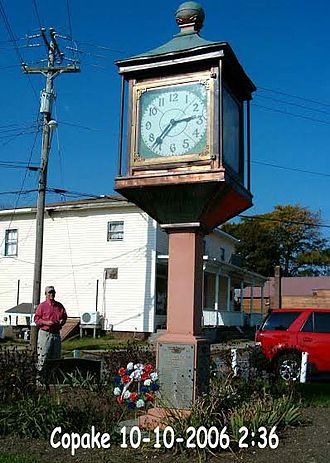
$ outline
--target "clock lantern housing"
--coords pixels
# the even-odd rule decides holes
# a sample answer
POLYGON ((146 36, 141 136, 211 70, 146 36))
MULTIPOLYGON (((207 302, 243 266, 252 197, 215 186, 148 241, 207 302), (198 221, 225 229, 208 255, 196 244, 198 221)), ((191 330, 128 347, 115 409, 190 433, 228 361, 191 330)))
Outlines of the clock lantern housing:
POLYGON ((176 20, 181 30, 167 43, 155 49, 116 63, 122 76, 119 158, 119 170, 115 182, 115 189, 129 200, 138 205, 165 228, 174 224, 193 223, 208 231, 251 206, 252 198, 250 191, 250 102, 255 86, 247 76, 228 43, 207 41, 200 37, 199 33, 204 17, 203 9, 194 2, 186 2, 180 6, 176 14, 176 20))

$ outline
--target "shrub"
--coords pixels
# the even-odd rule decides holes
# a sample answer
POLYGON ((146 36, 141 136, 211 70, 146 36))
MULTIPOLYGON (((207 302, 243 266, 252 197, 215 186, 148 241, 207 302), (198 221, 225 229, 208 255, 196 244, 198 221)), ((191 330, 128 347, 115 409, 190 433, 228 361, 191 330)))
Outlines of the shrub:
POLYGON ((26 397, 1 409, 0 410, 0 435, 14 434, 23 437, 36 437, 47 438, 54 427, 60 424, 64 427, 70 427, 70 420, 67 414, 66 408, 63 404, 59 404, 54 401, 47 395, 34 398, 26 397))
POLYGON ((90 430, 92 425, 96 427, 98 431, 102 432, 115 433, 119 422, 123 419, 126 411, 116 403, 106 390, 102 391, 92 392, 88 389, 74 388, 69 387, 63 389, 61 388, 54 393, 57 403, 61 404, 65 406, 70 424, 70 432, 77 432, 81 434, 90 430))
POLYGON ((21 350, 0 347, 0 402, 8 402, 17 400, 34 395, 37 391, 36 380, 37 375, 36 364, 36 358, 30 350, 26 348, 21 350))
POLYGON ((299 404, 294 403, 291 396, 284 396, 280 398, 274 399, 270 396, 266 396, 264 397, 259 397, 251 403, 247 402, 243 404, 229 416, 229 425, 230 433, 232 437, 232 441, 237 443, 242 434, 238 432, 242 426, 246 426, 248 430, 257 433, 258 429, 263 426, 269 429, 273 428, 275 425, 277 430, 281 430, 290 425, 297 425, 301 419, 301 413, 299 404))
MULTIPOLYGON (((283 395, 283 389, 263 380, 245 380, 234 378, 228 378, 224 380, 212 380, 209 394, 197 399, 192 406, 190 415, 184 416, 177 410, 168 410, 168 416, 164 423, 173 427, 176 436, 187 437, 187 430, 190 425, 196 429, 202 426, 209 430, 214 425, 220 432, 225 426, 227 433, 230 437, 230 444, 234 449, 237 445, 240 437, 239 430, 242 426, 246 426, 249 430, 255 432, 262 426, 270 429, 274 426, 281 430, 290 425, 297 425, 301 419, 300 403, 287 387, 285 391, 287 395, 283 395)), ((214 449, 207 448, 196 450, 200 458, 205 456, 208 452, 215 453, 214 449)), ((176 451, 187 451, 183 444, 177 444, 176 451)))

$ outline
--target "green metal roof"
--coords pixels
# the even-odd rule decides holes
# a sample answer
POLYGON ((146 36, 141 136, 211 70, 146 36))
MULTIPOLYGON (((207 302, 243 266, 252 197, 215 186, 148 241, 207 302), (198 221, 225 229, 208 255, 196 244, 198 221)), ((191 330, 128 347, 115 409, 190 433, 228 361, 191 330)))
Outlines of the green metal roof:
POLYGON ((142 57, 149 57, 154 56, 187 50, 208 46, 220 44, 216 42, 206 40, 201 37, 197 32, 193 32, 185 33, 180 32, 173 37, 170 41, 156 48, 142 53, 127 59, 134 59, 142 57))

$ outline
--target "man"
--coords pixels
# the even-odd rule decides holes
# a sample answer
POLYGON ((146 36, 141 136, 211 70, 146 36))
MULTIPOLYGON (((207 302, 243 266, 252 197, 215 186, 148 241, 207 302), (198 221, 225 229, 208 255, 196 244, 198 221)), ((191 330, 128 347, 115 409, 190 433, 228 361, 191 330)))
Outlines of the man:
POLYGON ((66 322, 67 320, 67 314, 63 305, 55 300, 55 291, 54 286, 46 286, 45 290, 46 300, 38 305, 35 313, 34 320, 36 324, 39 328, 37 348, 38 356, 38 370, 40 371, 43 367, 46 359, 57 359, 61 357, 61 342, 60 331, 66 322))

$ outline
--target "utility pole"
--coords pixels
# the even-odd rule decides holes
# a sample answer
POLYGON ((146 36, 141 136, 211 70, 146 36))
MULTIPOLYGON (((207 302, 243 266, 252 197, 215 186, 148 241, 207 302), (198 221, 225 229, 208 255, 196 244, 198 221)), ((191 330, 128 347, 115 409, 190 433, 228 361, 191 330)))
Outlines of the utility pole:
POLYGON ((47 67, 29 67, 23 63, 23 71, 28 74, 43 74, 46 78, 46 87, 41 93, 41 100, 40 111, 43 115, 42 144, 41 151, 41 161, 39 177, 38 194, 36 216, 36 230, 35 253, 34 272, 31 317, 31 324, 30 345, 32 350, 36 353, 37 343, 37 328, 33 320, 33 315, 40 301, 42 267, 44 224, 44 220, 45 200, 47 185, 48 159, 51 145, 52 134, 52 130, 57 127, 57 122, 52 119, 52 105, 55 98, 55 94, 53 84, 55 77, 63 73, 81 72, 75 61, 73 65, 61 66, 65 54, 60 51, 56 38, 56 31, 52 28, 49 29, 49 38, 47 37, 46 28, 42 28, 41 33, 30 38, 42 37, 48 53, 47 63, 47 67))

